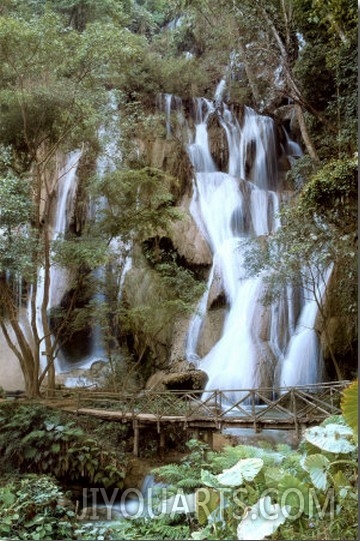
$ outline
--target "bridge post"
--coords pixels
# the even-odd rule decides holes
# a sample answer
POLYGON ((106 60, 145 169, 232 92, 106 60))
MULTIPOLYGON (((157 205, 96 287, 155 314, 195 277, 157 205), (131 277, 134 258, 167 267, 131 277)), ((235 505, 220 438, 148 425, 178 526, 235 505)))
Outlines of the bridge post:
POLYGON ((191 438, 194 439, 199 440, 200 438, 200 432, 198 427, 194 427, 192 431, 191 438))
POLYGON ((295 388, 291 388, 291 399, 292 411, 294 419, 294 425, 296 433, 296 437, 299 439, 300 432, 299 431, 299 425, 297 417, 297 413, 296 396, 294 389, 295 388))
POLYGON ((251 400, 252 418, 253 422, 253 426, 255 433, 257 433, 261 430, 258 429, 256 416, 255 397, 255 392, 252 388, 250 391, 251 400))
POLYGON ((133 423, 134 434, 133 451, 133 455, 136 457, 140 456, 139 455, 139 428, 138 421, 135 420, 133 423))
POLYGON ((159 435, 158 451, 158 455, 161 459, 164 456, 165 452, 165 432, 160 430, 159 435))
POLYGON ((204 440, 212 451, 213 448, 213 431, 211 430, 206 430, 204 434, 204 440))

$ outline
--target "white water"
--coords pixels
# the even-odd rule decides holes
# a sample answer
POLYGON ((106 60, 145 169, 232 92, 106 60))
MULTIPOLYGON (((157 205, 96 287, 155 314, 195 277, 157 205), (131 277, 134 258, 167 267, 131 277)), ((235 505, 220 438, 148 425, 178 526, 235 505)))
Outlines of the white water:
MULTIPOLYGON (((59 172, 56 182, 56 202, 57 202, 54 219, 54 224, 51 237, 50 242, 65 235, 67 225, 73 209, 74 199, 77 187, 77 178, 76 173, 81 153, 79 149, 68 154, 64 165, 59 172)), ((69 275, 67 269, 54 265, 50 266, 50 280, 48 310, 60 303, 62 297, 66 290, 69 275)), ((44 331, 42 315, 42 307, 44 299, 44 283, 45 271, 44 267, 40 267, 37 279, 36 302, 36 321, 39 338, 43 339, 44 335, 44 331)), ((46 367, 47 361, 46 355, 42 352, 45 350, 45 345, 42 341, 40 348, 40 365, 43 370, 46 367)), ((27 310, 29 322, 31 321, 31 301, 32 291, 30 291, 27 310)), ((58 370, 58 364, 55 360, 55 366, 58 370)))
MULTIPOLYGON (((93 276, 99 287, 93 298, 95 309, 107 301, 104 290, 106 281, 108 277, 107 271, 111 271, 112 275, 111 279, 120 299, 126 275, 132 266, 132 246, 128 243, 124 243, 121 238, 113 238, 109 245, 109 260, 111 260, 111 269, 100 268, 94 269, 93 276)), ((99 178, 114 171, 122 160, 122 156, 119 146, 120 130, 116 96, 110 91, 109 96, 109 117, 106 123, 100 129, 98 135, 102 150, 97 160, 97 174, 99 178)), ((66 362, 62 359, 62 371, 67 371, 77 368, 86 369, 91 368, 94 362, 101 360, 107 362, 108 354, 102 328, 94 311, 94 316, 89 345, 90 353, 76 362, 69 358, 66 362)), ((95 221, 108 205, 105 198, 99 198, 90 203, 89 214, 95 221)), ((66 385, 70 387, 95 384, 92 379, 81 377, 75 378, 67 378, 66 385)))
MULTIPOLYGON (((219 86, 216 96, 216 107, 209 99, 194 99, 195 115, 195 129, 188 145, 188 153, 195 170, 195 174, 190 211, 199 229, 207 240, 213 255, 213 265, 209 275, 207 290, 200 301, 189 328, 186 349, 186 357, 209 375, 206 389, 233 390, 269 386, 305 384, 318 382, 321 377, 321 362, 318 342, 314 328, 317 311, 316 303, 311 300, 305 303, 299 317, 292 289, 289 285, 280 299, 268 307, 264 307, 262 301, 265 290, 263 276, 251 277, 246 274, 243 262, 247 238, 254 236, 267 236, 282 226, 277 215, 280 206, 279 179, 275 129, 272 119, 257 114, 251 109, 245 106, 242 126, 226 105, 218 103, 224 86, 219 86), (227 304, 222 336, 206 356, 200 359, 198 349, 203 324, 206 318, 209 293, 215 275, 221 281, 227 304), (210 151, 207 124, 209 117, 215 113, 226 134, 229 152, 229 161, 227 171, 218 171, 210 151)), ((297 156, 301 151, 299 146, 287 137, 286 150, 290 156, 297 156)), ((179 107, 179 103, 168 99, 166 112, 168 116, 172 113, 172 107, 179 107)), ((229 399, 237 398, 236 394, 229 392, 229 399)))
POLYGON ((318 276, 316 287, 316 291, 312 292, 310 287, 305 286, 308 293, 308 297, 302 311, 294 333, 288 345, 284 361, 281 368, 280 381, 280 386, 284 386, 304 385, 317 381, 321 378, 323 369, 321 353, 318 346, 318 340, 315 329, 315 325, 318 312, 318 303, 322 301, 331 273, 333 267, 329 267, 325 273, 318 276))
MULTIPOLYGON (((68 154, 65 165, 59 174, 57 196, 57 201, 52 239, 62 238, 65 235, 67 226, 74 207, 75 196, 78 184, 77 169, 81 155, 81 150, 76 150, 68 154)), ((48 309, 53 307, 59 305, 68 285, 69 277, 69 273, 67 269, 56 265, 52 265, 50 278, 51 282, 49 304, 48 309)))

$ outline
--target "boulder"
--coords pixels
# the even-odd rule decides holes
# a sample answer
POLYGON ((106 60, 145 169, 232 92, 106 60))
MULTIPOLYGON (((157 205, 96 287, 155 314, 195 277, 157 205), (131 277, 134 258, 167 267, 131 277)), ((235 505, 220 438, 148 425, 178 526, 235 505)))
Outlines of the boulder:
POLYGON ((180 256, 184 257, 189 264, 194 265, 203 265, 210 266, 212 262, 212 255, 208 244, 203 234, 202 234, 188 210, 190 202, 189 198, 185 196, 179 209, 183 214, 183 218, 172 225, 171 239, 175 248, 180 256))
POLYGON ((201 390, 205 387, 208 377, 206 373, 200 370, 191 369, 186 371, 166 373, 162 371, 157 372, 151 376, 146 384, 146 389, 149 390, 163 391, 170 390, 201 390))

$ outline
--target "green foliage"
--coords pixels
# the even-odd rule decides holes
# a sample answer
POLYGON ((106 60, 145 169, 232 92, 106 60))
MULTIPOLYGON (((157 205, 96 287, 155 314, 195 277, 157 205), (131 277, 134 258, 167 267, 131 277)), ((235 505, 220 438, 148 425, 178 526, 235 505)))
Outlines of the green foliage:
POLYGON ((321 216, 331 226, 336 228, 339 233, 346 234, 354 232, 356 228, 357 218, 357 196, 358 162, 354 157, 340 160, 332 160, 328 162, 312 176, 310 181, 305 187, 300 197, 299 204, 300 210, 308 215, 315 214, 321 216))
POLYGON ((325 109, 327 105, 335 93, 336 84, 335 79, 335 75, 331 69, 326 64, 326 55, 327 51, 324 43, 319 41, 318 43, 309 42, 301 51, 300 61, 298 61, 295 71, 296 76, 300 79, 302 84, 304 97, 317 109, 321 110, 325 109), (315 77, 319 85, 318 91, 314 94, 312 83, 315 77))
POLYGON ((55 145, 52 152, 62 143, 65 137, 68 145, 78 145, 85 140, 91 140, 101 120, 101 109, 107 98, 104 85, 120 70, 123 75, 127 68, 136 60, 142 45, 138 39, 122 28, 114 24, 95 22, 88 25, 82 34, 64 27, 61 18, 48 10, 43 15, 30 21, 8 17, 0 17, 0 57, 2 61, 0 71, 2 83, 0 90, 1 109, 0 114, 1 121, 0 140, 7 145, 13 145, 17 151, 27 153, 27 161, 40 160, 37 151, 45 142, 55 145))
POLYGON ((146 259, 160 276, 161 280, 169 299, 178 300, 185 312, 193 306, 194 299, 199 298, 204 291, 205 287, 196 277, 191 270, 183 266, 185 262, 178 254, 174 248, 170 239, 157 237, 148 240, 143 244, 146 259))
MULTIPOLYGON (((246 256, 246 264, 250 274, 266 271, 265 279, 269 286, 264 301, 271 302, 275 296, 284 295, 284 287, 289 283, 295 288, 304 288, 306 298, 315 298, 323 326, 336 311, 336 316, 343 318, 351 336, 356 336, 357 293, 356 289, 357 279, 357 161, 353 158, 332 160, 317 168, 303 188, 280 212, 282 227, 268 238, 250 241, 246 256), (333 265, 333 272, 329 283, 331 287, 331 306, 326 297, 320 295, 320 289, 326 285, 326 271, 333 265)), ((302 174, 302 166, 295 173, 295 178, 302 174)), ((340 378, 338 368, 335 376, 340 378)))
POLYGON ((299 31, 303 37, 305 45, 300 52, 295 71, 304 96, 316 107, 318 111, 323 111, 330 125, 310 122, 311 133, 321 156, 329 159, 336 154, 340 157, 341 153, 349 155, 356 151, 357 117, 356 107, 357 97, 357 62, 356 58, 357 38, 357 19, 355 2, 335 1, 320 2, 311 0, 302 1, 296 1, 295 17, 299 31), (329 125, 334 126, 331 134, 329 130, 329 125), (313 89, 316 80, 316 90, 313 89))
MULTIPOLYGON (((127 23, 127 18, 123 11, 123 6, 114 0, 102 0, 102 2, 98 2, 97 0, 50 0, 49 4, 66 18, 67 25, 73 27, 77 30, 82 31, 86 28, 89 23, 96 21, 108 22, 115 21, 119 23, 127 23)), ((47 3, 43 2, 44 6, 47 3)))
MULTIPOLYGON (((119 539, 144 540, 180 540, 189 539, 190 531, 189 525, 178 520, 178 516, 172 517, 167 516, 163 517, 149 519, 145 518, 140 518, 121 522, 117 525, 110 527, 110 538, 115 540, 119 539)), ((84 537, 84 539, 88 539, 91 541, 95 538, 93 537, 84 537)))
POLYGON ((94 237, 88 237, 84 236, 80 237, 73 236, 66 239, 66 240, 57 238, 53 244, 53 251, 54 253, 53 260, 55 264, 62 266, 74 271, 97 268, 107 263, 109 258, 108 248, 106 243, 103 239, 94 237))
POLYGON ((96 196, 103 196, 108 200, 108 205, 97 217, 98 226, 103 235, 107 238, 111 238, 121 235, 124 242, 130 239, 135 240, 143 240, 158 230, 166 230, 171 220, 180 218, 173 206, 173 199, 170 192, 170 186, 173 179, 160 170, 148 167, 137 170, 119 170, 109 174, 98 180, 92 185, 92 193, 96 196))
POLYGON ((181 488, 186 492, 192 491, 195 488, 202 486, 202 482, 201 477, 202 473, 202 469, 207 462, 205 457, 209 457, 209 453, 208 446, 197 440, 193 439, 187 442, 187 447, 191 450, 190 454, 186 457, 178 464, 168 464, 155 469, 151 471, 157 479, 161 481, 165 481, 174 487, 181 485, 181 488))
POLYGON ((0 226, 2 232, 0 239, 0 272, 10 271, 17 277, 30 278, 34 271, 34 265, 33 254, 36 253, 38 245, 34 232, 30 224, 33 212, 33 207, 31 199, 31 186, 28 178, 17 175, 11 168, 12 155, 10 147, 1 147, 0 152, 0 226))
POLYGON ((1 539, 16 540, 20 539, 25 540, 74 539, 75 525, 75 513, 64 505, 64 495, 52 478, 45 476, 40 476, 29 474, 12 481, 0 487, 0 535, 1 539))
POLYGON ((100 483, 104 486, 121 486, 125 473, 124 456, 105 448, 102 442, 88 435, 72 421, 63 421, 58 415, 40 406, 14 406, 2 405, 0 412, 0 449, 2 454, 1 467, 5 469, 10 468, 22 472, 30 470, 35 473, 46 473, 51 474, 61 479, 91 483, 100 483))
POLYGON ((343 392, 341 402, 341 406, 344 418, 346 422, 351 428, 356 436, 357 438, 358 432, 358 380, 354 380, 343 392))
POLYGON ((291 169, 287 172, 286 179, 290 183, 291 187, 297 191, 300 191, 309 180, 311 175, 315 173, 317 168, 315 162, 308 155, 304 155, 298 159, 292 164, 291 169))
POLYGON ((179 464, 170 464, 154 470, 156 476, 170 484, 173 492, 182 487, 191 493, 196 487, 196 520, 193 524, 192 539, 232 539, 238 535, 238 539, 261 539, 265 537, 272 539, 314 539, 321 530, 322 539, 344 538, 356 540, 357 528, 353 516, 356 505, 356 447, 351 428, 345 425, 342 417, 333 417, 322 425, 305 431, 303 442, 297 451, 286 445, 279 445, 274 449, 241 445, 226 448, 220 453, 208 452, 204 455, 202 444, 193 442, 189 446, 195 445, 193 452, 179 464), (329 431, 325 450, 323 439, 311 438, 311 445, 308 441, 309 434, 329 431), (351 445, 343 446, 345 436, 353 439, 351 445), (186 482, 192 478, 195 483, 186 482), (342 537, 338 534, 343 528, 342 537), (335 432, 339 436, 333 439, 335 432))

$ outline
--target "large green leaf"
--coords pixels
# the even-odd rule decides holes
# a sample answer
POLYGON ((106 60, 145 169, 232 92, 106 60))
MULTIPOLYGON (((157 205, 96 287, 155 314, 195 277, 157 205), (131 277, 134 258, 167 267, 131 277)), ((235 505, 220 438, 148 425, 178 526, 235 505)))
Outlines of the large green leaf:
POLYGON ((290 506, 291 510, 291 516, 293 517, 298 513, 304 513, 308 516, 310 512, 309 499, 309 485, 292 475, 288 474, 283 476, 279 479, 278 490, 281 504, 285 506, 290 506))
POLYGON ((319 454, 314 454, 305 457, 301 462, 302 467, 308 472, 312 481, 313 485, 317 488, 324 491, 327 487, 327 472, 331 463, 328 458, 323 455, 319 454))
POLYGON ((200 525, 204 525, 208 523, 208 518, 211 514, 220 504, 220 492, 212 488, 202 487, 196 490, 195 494, 196 516, 198 521, 200 525))
POLYGON ((196 496, 195 493, 187 494, 179 490, 176 494, 162 501, 158 509, 161 509, 161 513, 165 512, 164 513, 172 515, 185 514, 194 513, 196 508, 195 501, 196 496))
POLYGON ((347 496, 348 492, 352 490, 353 488, 350 481, 346 476, 344 472, 340 470, 338 470, 333 476, 334 486, 336 493, 339 497, 339 498, 343 498, 347 496))
POLYGON ((262 459, 258 458, 247 458, 243 459, 240 459, 232 468, 226 469, 220 474, 216 476, 221 485, 228 486, 240 486, 245 481, 252 481, 260 471, 262 468, 264 463, 262 459))
POLYGON ((246 516, 240 522, 237 529, 237 540, 261 540, 275 532, 280 525, 284 523, 290 510, 289 505, 281 508, 279 504, 272 504, 270 496, 266 496, 260 499, 257 503, 250 508, 246 516))
POLYGON ((347 423, 353 430, 357 438, 358 434, 358 379, 350 384, 343 392, 341 402, 341 407, 343 415, 347 423))
POLYGON ((274 487, 276 488, 278 486, 279 480, 284 474, 284 470, 281 468, 269 467, 264 470, 264 477, 266 485, 266 486, 270 488, 274 487))
POLYGON ((348 426, 336 424, 329 424, 324 427, 317 426, 306 429, 304 433, 304 438, 313 445, 325 451, 333 453, 349 453, 355 450, 356 446, 348 440, 353 437, 353 430, 348 426))
POLYGON ((202 469, 201 472, 201 480, 203 484, 209 487, 214 488, 220 488, 221 486, 216 476, 207 470, 202 469))

